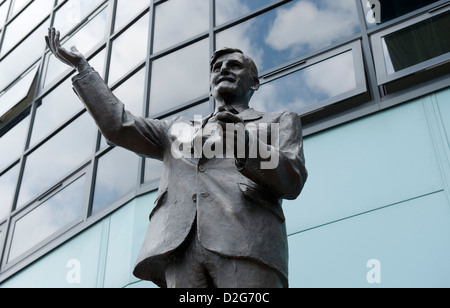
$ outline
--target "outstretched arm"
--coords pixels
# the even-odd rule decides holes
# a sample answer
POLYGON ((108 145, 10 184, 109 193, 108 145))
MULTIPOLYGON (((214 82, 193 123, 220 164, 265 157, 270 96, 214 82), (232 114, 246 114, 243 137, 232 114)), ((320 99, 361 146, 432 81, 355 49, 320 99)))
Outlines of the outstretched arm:
POLYGON ((136 117, 125 109, 124 105, 118 98, 114 96, 108 86, 100 76, 89 64, 83 55, 74 47, 69 51, 62 47, 60 43, 60 33, 54 28, 50 28, 48 34, 45 39, 48 46, 57 59, 77 70, 79 74, 72 78, 74 90, 84 104, 105 137, 113 144, 120 146, 144 156, 160 159, 162 158, 163 143, 166 123, 163 121, 145 119, 141 117, 136 117))
POLYGON ((53 27, 48 29, 48 36, 44 37, 48 46, 57 59, 81 72, 83 70, 90 67, 89 66, 88 62, 85 58, 77 49, 74 45, 70 51, 67 50, 61 46, 60 41, 60 32, 53 27))

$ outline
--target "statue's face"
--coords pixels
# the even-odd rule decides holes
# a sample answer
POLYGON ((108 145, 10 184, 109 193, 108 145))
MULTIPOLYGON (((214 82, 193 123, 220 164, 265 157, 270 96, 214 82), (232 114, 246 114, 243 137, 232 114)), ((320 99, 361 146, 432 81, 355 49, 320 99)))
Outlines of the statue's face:
POLYGON ((254 90, 255 82, 250 69, 242 54, 238 53, 229 53, 231 54, 226 54, 219 57, 212 67, 210 78, 211 93, 216 99, 225 101, 234 100, 240 100, 245 99, 249 100, 254 90))

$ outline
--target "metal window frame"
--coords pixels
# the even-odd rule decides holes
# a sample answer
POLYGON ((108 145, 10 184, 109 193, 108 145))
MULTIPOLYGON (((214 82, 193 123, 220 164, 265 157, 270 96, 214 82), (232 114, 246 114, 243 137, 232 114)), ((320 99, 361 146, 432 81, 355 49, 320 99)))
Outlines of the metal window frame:
MULTIPOLYGON (((79 171, 68 177, 58 185, 51 189, 29 205, 24 207, 12 214, 9 220, 10 227, 4 247, 2 256, 1 265, 2 272, 7 271, 12 268, 37 251, 53 242, 56 239, 83 222, 84 218, 85 202, 86 200, 83 200, 79 216, 74 219, 56 232, 48 236, 40 242, 36 243, 31 247, 12 260, 8 260, 10 251, 13 241, 14 231, 16 222, 27 215, 53 197, 72 184, 83 176, 86 176, 86 181, 84 185, 84 191, 89 189, 88 185, 89 180, 88 179, 89 173, 85 167, 79 171)), ((85 193, 83 199, 85 199, 86 194, 85 193)))
POLYGON ((10 224, 8 223, 10 218, 9 217, 4 221, 6 222, 2 223, 0 221, 0 266, 2 263, 4 253, 3 255, 3 253, 6 242, 6 237, 8 228, 6 227, 10 224))
POLYGON ((377 84, 380 86, 389 83, 430 68, 436 66, 443 64, 446 62, 450 61, 450 52, 444 54, 440 56, 422 62, 391 74, 388 74, 386 66, 386 62, 383 49, 383 38, 387 36, 426 20, 450 12, 450 1, 445 4, 430 10, 417 17, 408 20, 376 33, 371 36, 371 41, 375 66, 377 77, 377 84))

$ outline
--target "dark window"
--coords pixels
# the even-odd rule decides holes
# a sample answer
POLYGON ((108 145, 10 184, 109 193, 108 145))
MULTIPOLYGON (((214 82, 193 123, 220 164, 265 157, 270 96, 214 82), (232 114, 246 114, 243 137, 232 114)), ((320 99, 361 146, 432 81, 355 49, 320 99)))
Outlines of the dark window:
POLYGON ((450 11, 443 14, 429 19, 396 32, 388 35, 384 37, 385 47, 385 57, 388 75, 431 59, 450 52, 450 37, 449 33, 450 27, 450 11))

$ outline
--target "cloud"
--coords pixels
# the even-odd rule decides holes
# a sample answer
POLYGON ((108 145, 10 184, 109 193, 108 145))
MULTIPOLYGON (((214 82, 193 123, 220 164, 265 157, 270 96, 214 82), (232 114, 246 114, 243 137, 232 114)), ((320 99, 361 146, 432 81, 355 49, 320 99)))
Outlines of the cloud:
POLYGON ((82 177, 26 215, 15 222, 13 238, 8 260, 8 262, 19 256, 26 251, 53 234, 77 218, 81 216, 81 209, 83 198, 84 181, 86 177, 82 177))
POLYGON ((154 52, 160 51, 190 38, 191 37, 208 30, 209 22, 209 2, 202 0, 172 0, 156 6, 155 19, 154 48, 154 52))
POLYGON ((272 27, 265 40, 267 44, 276 50, 281 51, 290 48, 301 49, 299 50, 308 49, 307 50, 320 48, 329 45, 340 38, 353 34, 355 28, 358 24, 357 16, 354 1, 342 0, 336 1, 321 1, 317 2, 305 1, 300 1, 290 8, 282 8, 278 10, 277 15, 272 27))
POLYGON ((154 61, 152 67, 151 93, 150 100, 150 115, 152 116, 169 110, 198 97, 208 94, 209 90, 209 59, 208 40, 203 40, 154 61))
POLYGON ((264 49, 260 47, 258 41, 254 40, 260 30, 256 25, 254 20, 250 20, 239 25, 222 32, 217 35, 217 44, 216 49, 219 49, 225 47, 237 48, 241 49, 244 53, 253 59, 258 68, 263 67, 263 61, 264 49))
POLYGON ((252 107, 258 110, 265 111, 287 110, 299 112, 305 107, 336 96, 356 88, 356 81, 354 72, 353 57, 352 52, 347 52, 316 64, 284 77, 263 85, 258 92, 256 92, 251 102, 252 107))
POLYGON ((310 69, 305 69, 305 79, 307 87, 317 92, 323 92, 329 97, 333 97, 351 90, 356 87, 356 82, 354 70, 353 57, 352 52, 347 52, 315 65, 310 69))

